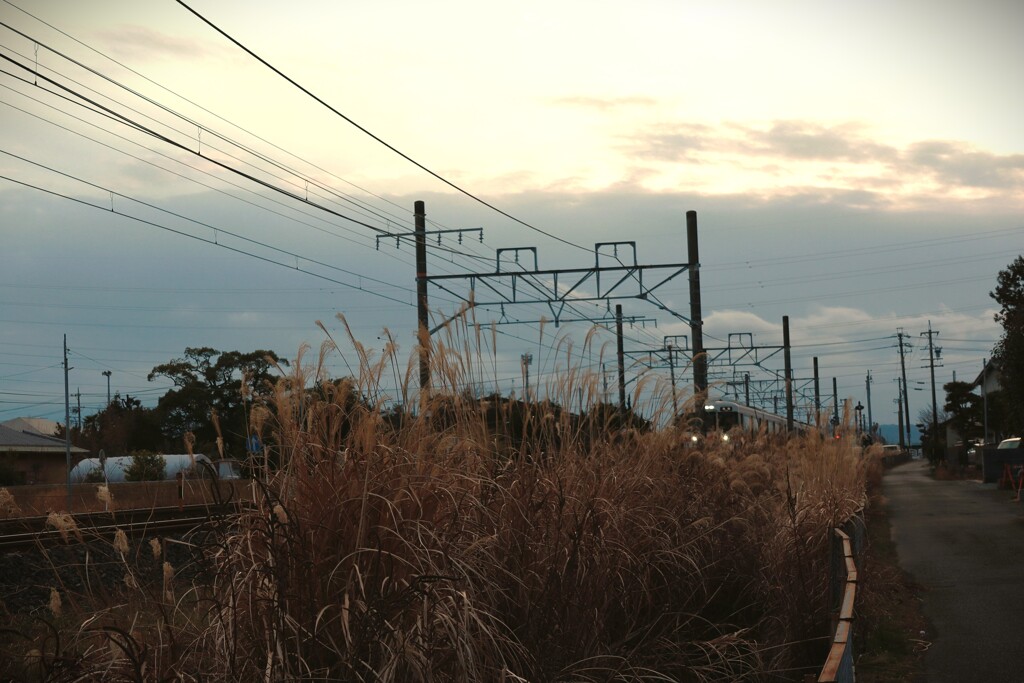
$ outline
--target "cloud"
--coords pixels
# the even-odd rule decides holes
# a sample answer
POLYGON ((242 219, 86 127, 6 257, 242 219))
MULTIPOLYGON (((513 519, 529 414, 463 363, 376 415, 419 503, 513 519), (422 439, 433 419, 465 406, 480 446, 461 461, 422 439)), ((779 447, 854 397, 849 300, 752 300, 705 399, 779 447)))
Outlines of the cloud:
POLYGON ((194 40, 184 39, 143 26, 127 24, 110 29, 99 34, 100 38, 106 42, 110 51, 123 58, 168 58, 173 59, 209 56, 215 54, 208 46, 194 40))
POLYGON ((862 127, 850 124, 831 128, 818 124, 795 121, 783 121, 774 123, 769 130, 746 129, 747 151, 796 160, 821 160, 851 162, 890 162, 898 157, 897 149, 863 138, 860 132, 862 127))
POLYGON ((1024 189, 1024 154, 1001 156, 973 148, 963 143, 944 141, 926 141, 912 144, 904 154, 903 167, 933 174, 942 184, 1001 189, 1024 189))
POLYGON ((700 164, 700 152, 711 151, 725 151, 728 146, 721 130, 708 125, 688 123, 681 123, 655 127, 641 134, 629 137, 623 149, 631 155, 656 161, 688 161, 700 164))
POLYGON ((575 107, 598 110, 603 112, 626 107, 646 107, 655 106, 658 102, 655 98, 640 96, 610 97, 577 96, 569 96, 551 99, 550 102, 557 106, 575 107))
POLYGON ((654 177, 701 188, 708 194, 733 191, 729 181, 751 194, 770 197, 820 197, 819 201, 844 204, 852 208, 903 208, 996 198, 1008 206, 1018 206, 1024 189, 1024 154, 999 155, 961 141, 921 140, 899 145, 877 140, 869 129, 858 123, 831 125, 799 120, 781 120, 762 125, 724 123, 717 125, 687 122, 654 124, 623 138, 619 150, 633 161, 633 176, 649 185, 654 177))

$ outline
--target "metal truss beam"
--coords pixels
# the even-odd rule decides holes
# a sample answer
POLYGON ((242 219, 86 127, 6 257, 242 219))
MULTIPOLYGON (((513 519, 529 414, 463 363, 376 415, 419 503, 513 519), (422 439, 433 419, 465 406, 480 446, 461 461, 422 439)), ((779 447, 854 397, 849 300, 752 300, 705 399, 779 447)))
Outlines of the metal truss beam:
MULTIPOLYGON (((681 263, 642 265, 636 263, 635 242, 610 242, 595 244, 595 266, 591 268, 551 269, 539 269, 535 247, 516 247, 497 250, 496 270, 489 273, 444 274, 427 276, 425 280, 458 299, 473 299, 478 307, 519 304, 547 305, 557 326, 562 320, 565 307, 577 303, 626 299, 649 300, 657 290, 689 270, 689 264, 681 263), (532 253, 533 269, 503 270, 503 255, 512 254, 516 265, 520 265, 520 252, 532 253), (453 288, 450 283, 468 280, 471 295, 467 297, 453 288), (631 262, 623 263, 618 255, 619 249, 631 248, 632 256, 631 262), (618 265, 601 265, 611 259, 618 265), (606 252, 610 247, 613 251, 612 256, 606 252)), ((687 319, 673 311, 668 311, 682 319, 687 319)), ((657 301, 658 308, 669 310, 657 301)))

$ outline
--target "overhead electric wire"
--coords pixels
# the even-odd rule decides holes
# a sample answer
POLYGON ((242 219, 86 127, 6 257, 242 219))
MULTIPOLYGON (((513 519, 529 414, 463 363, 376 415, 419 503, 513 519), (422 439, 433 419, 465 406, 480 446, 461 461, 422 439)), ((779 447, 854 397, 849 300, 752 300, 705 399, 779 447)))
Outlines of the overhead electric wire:
POLYGON ((883 252, 899 251, 964 242, 972 242, 982 239, 996 238, 1016 233, 1024 232, 1024 226, 1014 226, 1016 227, 976 232, 949 237, 939 237, 920 240, 906 241, 853 248, 773 258, 730 262, 702 266, 702 270, 718 270, 742 268, 765 267, 776 265, 789 265, 806 262, 815 262, 829 259, 846 258, 856 255, 873 255, 883 252))
MULTIPOLYGON (((218 160, 202 154, 201 150, 194 150, 142 124, 107 107, 84 95, 73 90, 42 74, 36 74, 37 77, 95 107, 94 111, 104 112, 125 125, 183 151, 196 156, 206 161, 268 189, 286 196, 298 202, 314 206, 327 213, 375 231, 381 231, 378 227, 353 218, 327 207, 302 197, 218 160)), ((6 55, 0 54, 0 58, 9 62, 32 74, 31 69, 6 55)))
MULTIPOLYGON (((377 231, 382 229, 355 219, 316 202, 312 202, 293 193, 215 159, 204 155, 199 151, 192 150, 186 146, 93 100, 71 89, 44 75, 34 74, 50 84, 99 109, 89 109, 92 111, 113 117, 113 119, 138 131, 144 133, 176 148, 194 155, 230 172, 245 178, 266 188, 284 195, 298 202, 306 204, 353 223, 377 231)), ((9 62, 28 72, 33 73, 27 66, 1 53, 0 58, 9 62)), ((83 107, 80 102, 69 100, 83 107)))
MULTIPOLYGON (((188 222, 214 231, 214 235, 221 233, 260 247, 333 270, 383 285, 404 289, 408 293, 414 293, 411 289, 396 286, 392 283, 328 264, 301 254, 277 247, 264 242, 243 236, 235 232, 200 221, 118 192, 26 158, 0 148, 0 153, 9 156, 88 186, 146 207, 188 222)), ((110 212, 133 219, 137 217, 110 208, 110 212)), ((81 202, 95 208, 101 208, 89 202, 81 202)), ((173 231, 179 234, 188 235, 181 231, 173 231)), ((213 244, 220 246, 215 237, 213 244)))
POLYGON ((289 151, 251 131, 227 119, 186 97, 172 90, 86 43, 7 0, 1 0, 12 7, 63 35, 96 54, 114 63, 164 91, 190 104, 231 126, 284 153, 364 193, 392 206, 407 214, 409 210, 348 180, 337 175, 332 172, 289 151))
MULTIPOLYGON (((278 216, 284 219, 304 225, 330 236, 351 241, 355 244, 370 247, 368 243, 364 244, 294 217, 264 206, 211 185, 156 164, 149 160, 137 156, 55 122, 16 106, 8 102, 0 102, 16 110, 99 145, 195 184, 278 216)), ((215 177, 210 172, 188 164, 158 151, 143 146, 136 141, 99 127, 92 123, 61 110, 19 91, 13 91, 43 106, 60 111, 66 115, 86 125, 92 126, 124 141, 139 146, 172 162, 183 165, 190 169, 211 177, 215 177)), ((241 190, 290 210, 296 210, 273 197, 261 195, 227 179, 219 178, 219 180, 241 190)), ((357 237, 362 237, 362 235, 350 229, 328 222, 305 211, 299 211, 301 213, 346 231, 357 237)), ((6 73, 19 80, 25 81, 0 69, 0 73, 6 73)), ((70 98, 57 94, 61 98, 73 103, 70 98)), ((0 87, 10 87, 0 83, 0 87)))
MULTIPOLYGON (((347 287, 347 285, 343 284, 343 285, 347 287)), ((685 318, 681 318, 684 319, 685 322, 685 318)), ((185 4, 183 3, 182 3, 180 4, 185 4)), ((254 54, 253 56, 255 56, 254 54)), ((267 66, 269 66, 268 64, 267 66)), ((397 152, 396 150, 395 152, 397 152)), ((9 3, 8 2, 8 4, 9 4, 9 3)), ((186 7, 187 7, 187 6, 186 5, 186 7)), ((189 7, 189 9, 190 9, 190 8, 189 7)), ((194 13, 195 13, 195 12, 194 11, 194 13)), ((202 17, 201 16, 201 18, 202 18, 202 17)), ((205 19, 204 18, 204 20, 205 20, 205 19)), ((241 48, 241 45, 240 46, 241 48)), ((248 51, 248 50, 247 49, 247 51, 248 51)), ((257 58, 258 58, 258 57, 257 56, 257 58)), ((271 67, 271 69, 272 69, 272 68, 271 67)), ((287 77, 286 76, 286 78, 287 78, 287 77)), ((400 153, 399 152, 399 154, 400 154, 400 153)))
MULTIPOLYGON (((201 154, 201 152, 193 152, 188 148, 177 143, 163 135, 145 126, 106 107, 79 93, 58 83, 52 79, 43 76, 44 80, 63 90, 64 90, 87 102, 95 107, 99 107, 101 111, 97 112, 111 117, 121 123, 126 123, 135 129, 146 133, 163 141, 176 146, 183 150, 191 152, 207 160, 233 171, 265 186, 272 187, 267 183, 252 177, 251 175, 244 172, 233 169, 219 162, 201 154)), ((61 56, 93 72, 111 82, 117 83, 92 69, 68 57, 48 46, 46 48, 61 56)), ((19 66, 25 70, 35 74, 38 79, 39 76, 38 72, 29 70, 26 66, 15 61, 5 57, 5 58, 19 66)), ((279 188, 274 188, 293 198, 302 201, 295 194, 279 188)), ((309 202, 307 197, 306 202, 319 208, 325 208, 315 203, 309 202)), ((15 30, 15 31, 27 39, 31 39, 31 37, 15 30)), ((574 303, 569 304, 571 310, 577 310, 574 303)), ((165 107, 163 107, 165 111, 177 115, 177 113, 173 112, 165 107)), ((197 127, 205 129, 201 125, 190 121, 190 123, 194 123, 197 127)), ((68 100, 72 101, 81 106, 81 103, 74 100, 68 100)), ((127 90, 136 94, 133 90, 126 88, 127 90)), ((349 217, 345 217, 346 219, 351 220, 355 221, 349 217)), ((218 137, 225 139, 224 137, 218 134, 218 137)), ((187 117, 180 117, 186 120, 188 120, 187 117)), ((461 255, 466 255, 473 256, 464 253, 461 255)), ((372 228, 374 226, 366 226, 372 228)), ((20 79, 26 82, 25 79, 20 79)), ((148 98, 143 98, 149 101, 148 98)), ((90 110, 95 112, 95 109, 90 110)), ((53 93, 56 94, 60 96, 58 93, 53 93)))
POLYGON ((717 293, 729 291, 752 289, 763 289, 767 287, 791 284, 804 284, 823 281, 831 281, 890 273, 902 274, 912 270, 930 269, 943 265, 960 265, 973 262, 990 260, 996 257, 1005 257, 1005 249, 977 254, 967 257, 961 256, 923 261, 907 262, 890 265, 824 273, 820 275, 787 277, 740 282, 731 282, 727 285, 711 286, 703 291, 717 293))
MULTIPOLYGON (((118 153, 195 184, 285 219, 301 224, 328 235, 360 244, 356 241, 294 217, 285 214, 196 179, 159 165, 152 161, 135 155, 60 124, 7 102, 0 103, 60 129, 118 153)), ((208 176, 215 177, 212 173, 174 158, 159 151, 146 147, 135 141, 103 128, 97 126, 93 123, 58 109, 49 104, 25 94, 18 92, 23 96, 41 105, 58 111, 86 125, 95 127, 106 133, 131 144, 139 146, 168 160, 208 176)), ((219 181, 290 210, 296 210, 271 196, 262 195, 224 178, 218 178, 219 181)), ((356 236, 363 236, 350 229, 325 221, 329 225, 345 230, 356 236)), ((320 220, 324 220, 303 211, 302 214, 320 220)), ((1 69, 0 73, 11 75, 1 69)), ((0 87, 10 87, 0 83, 0 87)), ((369 243, 361 245, 369 247, 369 243)), ((71 101, 58 94, 58 96, 71 101)))
MULTIPOLYGON (((205 131, 228 143, 289 174, 303 179, 306 183, 307 193, 309 182, 362 210, 370 210, 347 195, 332 190, 320 184, 296 170, 284 165, 246 145, 232 139, 207 126, 184 115, 70 56, 59 50, 1 21, 1 26, 47 50, 115 86, 177 118, 197 128, 200 132, 205 131)), ((190 133, 177 129, 138 110, 115 100, 111 97, 44 65, 47 70, 57 74, 107 100, 125 106, 134 113, 186 137, 201 146, 201 138, 193 138, 190 133)), ((228 157, 259 171, 267 171, 243 159, 206 142, 207 147, 214 149, 228 157)), ((377 218, 386 222, 399 219, 393 216, 383 216, 370 211, 377 218)), ((28 55, 22 55, 14 50, 10 50, 27 60, 28 55)), ((273 176, 282 181, 292 182, 279 176, 273 176)), ((38 76, 38 68, 33 73, 38 76)), ((296 183, 292 183, 296 187, 300 186, 296 183)))
MULTIPOLYGON (((44 76, 44 80, 67 92, 73 94, 74 98, 44 89, 44 91, 71 103, 84 108, 91 112, 105 117, 121 124, 126 124, 137 131, 145 133, 162 141, 176 146, 217 165, 224 169, 233 171, 248 179, 261 184, 265 187, 274 189, 299 202, 318 209, 327 211, 356 224, 370 229, 384 236, 390 235, 385 228, 378 227, 358 220, 346 215, 335 212, 319 203, 310 201, 308 195, 309 183, 313 183, 314 187, 318 187, 327 192, 343 198, 351 203, 355 204, 356 211, 364 215, 361 205, 366 203, 356 203, 346 195, 341 194, 311 179, 304 177, 300 172, 289 168, 255 151, 220 134, 201 124, 195 122, 181 114, 161 105, 108 77, 87 66, 65 55, 52 47, 45 46, 50 51, 86 69, 100 77, 153 104, 161 108, 168 113, 185 120, 203 130, 213 132, 216 136, 249 152, 270 164, 306 180, 306 190, 307 194, 305 198, 301 197, 295 193, 272 185, 254 177, 250 174, 236 169, 207 155, 203 155, 201 145, 197 145, 198 151, 194 151, 149 128, 90 99, 70 88, 61 85, 55 81, 44 76), (87 101, 92 107, 85 107, 80 100, 87 101)), ((432 251, 449 253, 475 259, 487 261, 487 258, 474 253, 439 245, 428 244, 428 248, 432 251)), ((98 144, 104 145, 118 152, 132 157, 168 172, 201 185, 215 191, 224 193, 224 191, 205 184, 156 165, 149 161, 134 156, 98 141, 93 140, 98 144)), ((102 97, 123 106, 127 106, 120 103, 88 86, 76 81, 68 76, 48 67, 44 67, 48 71, 61 76, 80 87, 85 88, 102 97)), ((191 141, 196 141, 189 134, 169 126, 163 122, 159 122, 145 114, 128 106, 127 108, 133 112, 172 130, 181 135, 185 135, 191 141)), ((389 215, 382 215, 370 209, 366 209, 377 219, 382 221, 389 227, 392 221, 397 225, 402 225, 399 218, 389 215)), ((161 152, 143 147, 146 149, 162 156, 174 162, 179 163, 198 172, 214 177, 210 172, 195 167, 161 153, 161 152)), ((0 72, 26 84, 39 88, 38 84, 0 69, 0 72)), ((26 65, 5 56, 3 57, 9 61, 32 73, 38 78, 38 71, 30 71, 26 65)), ((246 164, 257 170, 264 171, 235 156, 218 149, 222 153, 231 158, 246 164)), ((136 145, 140 144, 103 128, 99 129, 109 134, 136 145)), ((77 131, 73 131, 52 121, 48 122, 76 135, 92 139, 77 131)), ((288 217, 299 223, 328 234, 334 234, 305 222, 288 217)), ((78 117, 75 117, 67 112, 63 113, 87 125, 99 128, 94 124, 78 117)), ((52 106, 26 94, 18 92, 23 96, 45 106, 52 108, 52 106)), ((247 189, 221 178, 221 182, 227 182, 233 186, 261 197, 263 197, 247 189)), ((281 181, 289 183, 298 188, 298 185, 285 178, 269 174, 281 181)), ((13 106, 8 105, 31 116, 39 116, 13 106)), ((27 39, 33 38, 11 28, 27 39)), ((271 198, 264 198, 284 206, 287 206, 271 198)), ((225 193, 241 201, 247 201, 241 198, 225 193)), ((263 207, 258 207, 275 213, 279 213, 263 207)), ((10 27, 0 21, 0 26, 10 27)), ((256 206, 260 206, 251 202, 246 202, 256 206)), ((329 198, 319 195, 325 199, 329 198)), ((354 234, 358 233, 348 230, 354 234)), ((24 55, 19 55, 26 59, 24 55)), ((16 55, 18 53, 12 50, 16 55)), ((293 207, 287 207, 293 210, 293 207)))
POLYGON ((448 186, 460 193, 503 216, 527 228, 564 244, 586 251, 590 249, 536 227, 502 210, 443 177, 369 131, 275 67, 181 0, 175 0, 183 7, 218 33, 302 92, 345 121, 380 144, 448 186))
MULTIPOLYGON (((2 179, 99 210, 112 213, 153 227, 219 247, 246 256, 325 280, 352 289, 360 291, 388 300, 408 306, 413 306, 410 302, 404 301, 333 278, 284 263, 240 249, 219 243, 215 240, 211 240, 150 221, 94 204, 90 202, 31 184, 27 182, 0 175, 2 179)), ((277 250, 283 253, 287 253, 282 250, 277 250)), ((307 259, 298 255, 298 258, 307 259)))

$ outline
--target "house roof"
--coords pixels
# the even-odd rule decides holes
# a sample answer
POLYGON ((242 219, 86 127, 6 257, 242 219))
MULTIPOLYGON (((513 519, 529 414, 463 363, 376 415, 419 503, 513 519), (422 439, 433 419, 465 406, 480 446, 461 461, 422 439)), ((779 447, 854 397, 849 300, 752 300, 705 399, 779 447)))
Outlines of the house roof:
POLYGON ((33 417, 20 417, 2 422, 0 425, 18 431, 25 431, 37 433, 46 436, 53 436, 56 432, 59 426, 57 422, 43 418, 33 417))
MULTIPOLYGON (((59 438, 45 436, 31 431, 20 431, 0 425, 0 452, 43 453, 65 453, 66 446, 65 442, 59 438)), ((87 453, 87 449, 71 446, 71 453, 87 453)))

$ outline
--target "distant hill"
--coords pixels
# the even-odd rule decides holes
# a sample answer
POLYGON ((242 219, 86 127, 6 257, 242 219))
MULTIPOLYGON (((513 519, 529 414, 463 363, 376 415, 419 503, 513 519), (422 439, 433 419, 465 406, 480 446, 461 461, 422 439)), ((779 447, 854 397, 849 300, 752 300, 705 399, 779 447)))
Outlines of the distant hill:
MULTIPOLYGON (((879 431, 888 444, 899 444, 898 424, 880 424, 879 431)), ((911 440, 912 444, 919 444, 921 438, 920 433, 916 426, 911 426, 911 440)))

